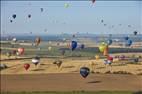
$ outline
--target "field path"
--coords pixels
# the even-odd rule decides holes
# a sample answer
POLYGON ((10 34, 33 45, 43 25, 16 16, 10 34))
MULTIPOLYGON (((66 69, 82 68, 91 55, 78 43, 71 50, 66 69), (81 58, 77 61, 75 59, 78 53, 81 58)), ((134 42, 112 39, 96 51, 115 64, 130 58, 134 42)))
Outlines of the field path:
POLYGON ((142 91, 142 76, 133 75, 129 75, 111 74, 93 74, 89 75, 86 79, 82 78, 79 73, 62 73, 58 74, 35 74, 11 75, 1 75, 1 91, 12 91, 10 92, 17 91, 78 91, 82 90, 87 91, 97 91, 101 90, 116 91, 114 90, 121 91, 142 91))

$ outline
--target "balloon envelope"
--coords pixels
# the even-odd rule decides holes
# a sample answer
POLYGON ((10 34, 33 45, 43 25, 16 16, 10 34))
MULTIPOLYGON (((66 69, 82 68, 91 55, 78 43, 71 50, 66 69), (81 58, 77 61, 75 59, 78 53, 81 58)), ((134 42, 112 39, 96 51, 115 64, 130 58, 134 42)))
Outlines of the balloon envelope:
POLYGON ((132 44, 132 40, 127 40, 125 46, 131 46, 132 44))
POLYGON ((90 71, 91 70, 87 67, 83 67, 81 68, 80 69, 80 75, 84 78, 85 78, 89 75, 90 71))
POLYGON ((67 4, 66 2, 64 5, 65 8, 68 8, 69 6, 68 2, 67 4))
POLYGON ((16 14, 14 14, 11 16, 15 19, 16 18, 16 14))
POLYGON ((72 51, 76 49, 77 45, 77 42, 76 41, 72 41, 71 46, 72 51))
POLYGON ((26 69, 27 71, 30 67, 30 64, 26 64, 28 63, 24 64, 25 71, 26 69))
POLYGON ((35 44, 38 45, 39 45, 41 41, 40 37, 37 37, 35 40, 35 44))
POLYGON ((92 3, 95 3, 95 0, 92 0, 92 3))
POLYGON ((110 38, 107 42, 108 45, 111 45, 112 44, 112 40, 110 38))
POLYGON ((83 49, 85 48, 85 45, 83 44, 81 44, 80 48, 83 49))
POLYGON ((24 53, 24 48, 18 48, 18 52, 20 55, 24 53))
POLYGON ((36 65, 39 64, 40 60, 41 59, 37 56, 32 59, 32 63, 36 65))
POLYGON ((130 38, 127 36, 126 35, 125 40, 128 40, 130 38))
POLYGON ((137 31, 134 31, 134 35, 137 35, 137 31))

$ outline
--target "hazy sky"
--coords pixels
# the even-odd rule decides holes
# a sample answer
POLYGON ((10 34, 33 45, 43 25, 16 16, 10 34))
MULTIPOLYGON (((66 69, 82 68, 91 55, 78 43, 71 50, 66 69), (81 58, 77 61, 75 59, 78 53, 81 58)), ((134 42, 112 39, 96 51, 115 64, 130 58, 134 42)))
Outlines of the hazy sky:
POLYGON ((16 34, 29 34, 30 36, 30 32, 37 35, 38 34, 42 34, 40 35, 47 34, 53 34, 70 33, 77 33, 75 32, 83 33, 87 33, 85 32, 96 34, 131 34, 136 30, 140 33, 142 33, 142 1, 96 1, 93 5, 91 1, 1 1, 1 34, 7 35, 16 34), (69 8, 64 8, 64 4, 69 4, 69 8), (16 14, 17 17, 14 19, 12 17, 13 14, 16 14), (31 18, 28 18, 28 14, 31 14, 31 18), (40 11, 40 8, 43 8, 43 12, 40 11), (104 22, 102 24, 101 22, 102 18, 104 22), (13 21, 11 24, 10 20, 14 20, 13 21), (128 25, 132 25, 129 28, 128 25), (103 25, 106 24, 106 26, 103 25), (46 30, 47 32, 44 31, 46 30))

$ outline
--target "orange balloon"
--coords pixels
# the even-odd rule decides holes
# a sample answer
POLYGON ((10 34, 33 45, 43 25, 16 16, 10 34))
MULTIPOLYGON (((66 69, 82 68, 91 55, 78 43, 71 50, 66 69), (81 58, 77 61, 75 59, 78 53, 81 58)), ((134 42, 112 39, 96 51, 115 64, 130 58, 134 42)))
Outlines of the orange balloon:
POLYGON ((106 46, 103 53, 104 56, 108 56, 108 50, 109 52, 108 46, 106 46))

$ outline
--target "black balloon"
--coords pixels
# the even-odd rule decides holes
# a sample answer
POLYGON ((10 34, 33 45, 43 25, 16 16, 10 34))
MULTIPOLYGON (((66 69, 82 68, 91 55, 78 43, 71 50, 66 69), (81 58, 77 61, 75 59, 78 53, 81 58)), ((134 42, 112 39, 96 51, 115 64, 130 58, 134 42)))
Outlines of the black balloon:
POLYGON ((31 15, 29 13, 28 18, 31 18, 31 15))
POLYGON ((89 75, 90 71, 91 70, 87 67, 83 67, 81 68, 80 69, 80 75, 84 78, 85 78, 89 75))
POLYGON ((16 18, 16 14, 14 14, 11 16, 15 19, 16 18))
POLYGON ((10 20, 11 24, 13 21, 14 20, 10 20))
POLYGON ((137 31, 134 31, 134 35, 137 35, 137 31))

